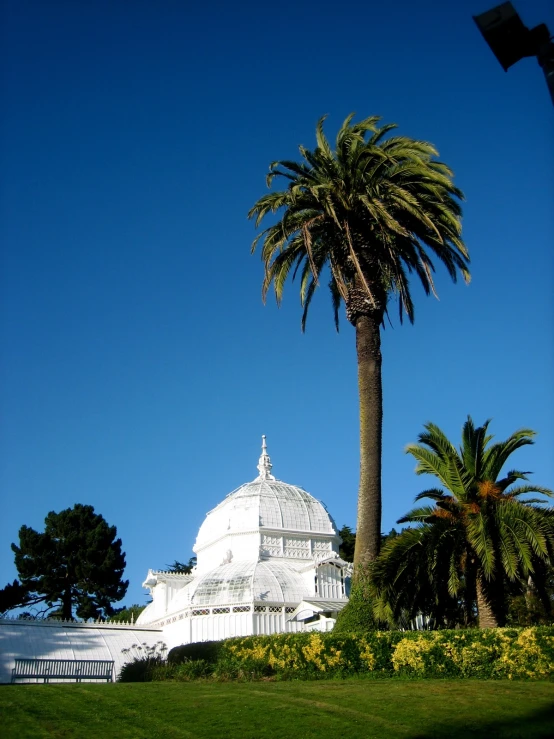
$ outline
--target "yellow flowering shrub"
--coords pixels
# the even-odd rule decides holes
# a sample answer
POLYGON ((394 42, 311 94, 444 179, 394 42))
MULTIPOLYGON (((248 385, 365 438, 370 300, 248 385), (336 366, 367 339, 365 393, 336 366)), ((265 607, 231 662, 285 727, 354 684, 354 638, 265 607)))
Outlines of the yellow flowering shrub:
POLYGON ((417 641, 417 642, 412 639, 404 638, 399 641, 395 646, 392 655, 392 664, 395 671, 401 671, 404 667, 418 674, 423 674, 425 667, 425 662, 423 656, 426 646, 425 642, 417 641))
MULTIPOLYGON (((554 626, 481 630, 450 630, 419 632, 385 632, 373 631, 362 634, 304 633, 241 637, 211 644, 204 660, 212 677, 254 679, 258 677, 326 677, 336 675, 365 674, 378 676, 403 675, 418 677, 460 677, 546 679, 554 679, 554 626)), ((202 644, 176 648, 199 656, 185 657, 185 661, 203 658, 202 644)), ((179 660, 171 660, 171 654, 169 663, 178 664, 179 660)), ((171 679, 170 670, 166 679, 171 679)))
POLYGON ((445 645, 445 649, 448 650, 448 655, 463 677, 487 677, 496 655, 497 649, 480 641, 472 641, 468 644, 453 644, 449 643, 445 645))
POLYGON ((237 658, 242 659, 265 660, 270 648, 269 644, 264 645, 258 642, 251 647, 244 647, 239 644, 230 644, 229 649, 237 658))
POLYGON ((504 639, 502 643, 502 652, 496 669, 509 679, 518 678, 525 678, 542 679, 550 677, 554 671, 554 665, 552 660, 554 649, 554 636, 543 636, 541 645, 536 629, 531 627, 522 630, 515 640, 504 639), (544 642, 550 645, 550 651, 544 648, 544 642))
POLYGON ((361 660, 364 664, 368 671, 372 671, 375 667, 376 663, 376 659, 375 655, 370 646, 368 642, 363 637, 359 639, 360 652, 359 655, 361 660))

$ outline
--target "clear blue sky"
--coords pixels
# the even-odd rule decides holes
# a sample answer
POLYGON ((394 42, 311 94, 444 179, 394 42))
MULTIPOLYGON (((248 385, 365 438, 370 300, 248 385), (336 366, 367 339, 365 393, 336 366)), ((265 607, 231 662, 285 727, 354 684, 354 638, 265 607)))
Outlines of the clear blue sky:
MULTIPOLYGON (((42 530, 45 514, 80 503, 92 504, 122 536, 131 585, 124 603, 146 602, 141 586, 148 567, 161 568, 175 559, 187 560, 204 515, 235 487, 255 477, 261 434, 265 432, 277 477, 302 486, 325 502, 338 525, 355 525, 359 454, 354 329, 343 320, 340 335, 334 331, 330 298, 324 290, 314 300, 306 334, 301 335, 298 287, 290 284, 281 309, 261 303, 262 264, 249 250, 255 232, 245 213, 265 189, 264 177, 271 160, 296 157, 298 144, 313 146, 316 120, 327 112, 330 136, 350 111, 398 123, 400 133, 433 141, 465 194, 464 235, 472 257, 473 281, 469 287, 438 278, 440 301, 424 297, 416 287, 416 324, 387 328, 384 335, 384 531, 390 529, 427 482, 413 474, 414 460, 402 451, 431 419, 457 441, 468 412, 478 423, 492 417, 492 431, 502 438, 523 425, 539 431, 536 445, 521 452, 515 466, 533 471, 536 483, 554 487, 554 255, 553 108, 537 61, 524 60, 504 74, 470 18, 498 0, 343 4, 302 0, 273 3, 193 3, 182 0, 2 0, 1 245, 1 448, 0 587, 16 576, 10 545, 23 523, 42 530)), ((554 32, 554 9, 541 0, 515 3, 528 27, 545 21, 554 32)))

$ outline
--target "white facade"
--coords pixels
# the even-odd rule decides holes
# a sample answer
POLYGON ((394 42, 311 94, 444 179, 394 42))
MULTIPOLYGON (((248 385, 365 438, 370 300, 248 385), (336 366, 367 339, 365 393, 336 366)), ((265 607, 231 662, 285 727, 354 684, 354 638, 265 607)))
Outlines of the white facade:
POLYGON ((300 488, 275 479, 263 436, 262 454, 258 465, 259 477, 229 494, 218 506, 208 513, 193 548, 197 556, 197 564, 190 576, 150 570, 143 585, 150 590, 153 600, 138 618, 137 625, 161 628, 169 648, 181 644, 243 635, 332 629, 337 614, 348 601, 350 565, 339 558, 338 550, 340 540, 335 524, 322 503, 300 488))

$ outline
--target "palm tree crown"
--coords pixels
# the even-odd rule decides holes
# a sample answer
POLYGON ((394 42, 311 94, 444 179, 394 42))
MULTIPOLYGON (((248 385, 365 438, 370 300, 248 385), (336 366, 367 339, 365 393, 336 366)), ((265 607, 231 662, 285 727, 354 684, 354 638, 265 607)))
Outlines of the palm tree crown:
POLYGON ((316 126, 317 148, 312 151, 299 146, 303 162, 279 161, 271 164, 267 180, 268 187, 279 177, 289 181, 287 189, 269 193, 259 199, 249 213, 258 226, 266 215, 283 209, 283 216, 255 239, 253 251, 262 239, 262 256, 266 269, 263 291, 264 298, 272 282, 278 302, 282 296, 284 285, 291 270, 301 275, 301 299, 304 306, 303 328, 311 300, 323 269, 328 265, 331 275, 330 285, 337 325, 340 302, 344 299, 349 320, 355 325, 360 313, 385 311, 387 295, 394 293, 399 297, 400 317, 405 311, 412 322, 415 313, 406 272, 415 271, 428 295, 434 288, 432 273, 435 268, 430 252, 444 264, 453 280, 457 279, 458 269, 468 281, 468 253, 461 239, 460 208, 457 200, 464 196, 452 183, 452 172, 446 165, 433 159, 438 154, 431 144, 402 136, 386 137, 397 125, 378 126, 379 117, 370 117, 353 125, 353 113, 345 120, 336 137, 336 147, 333 151, 323 131, 323 117, 316 126))
POLYGON ((433 503, 414 509, 398 521, 417 524, 417 528, 406 530, 384 550, 374 573, 388 603, 402 604, 402 591, 411 591, 414 605, 417 587, 434 593, 444 603, 448 596, 458 597, 464 588, 466 600, 476 599, 480 625, 495 626, 502 623, 506 580, 526 582, 535 576, 538 562, 553 562, 554 546, 554 522, 551 509, 544 508, 544 498, 521 498, 528 493, 553 496, 549 489, 532 484, 513 484, 519 481, 528 481, 527 472, 511 470, 501 477, 502 470, 509 457, 519 448, 533 443, 534 432, 529 429, 518 430, 505 441, 490 444, 493 437, 487 433, 489 421, 476 428, 469 416, 463 428, 461 447, 458 451, 438 427, 430 423, 425 426, 426 431, 419 436, 419 444, 410 444, 405 451, 417 459, 416 474, 433 474, 443 487, 424 490, 415 500, 428 499, 433 503), (416 570, 420 583, 413 581, 416 570))

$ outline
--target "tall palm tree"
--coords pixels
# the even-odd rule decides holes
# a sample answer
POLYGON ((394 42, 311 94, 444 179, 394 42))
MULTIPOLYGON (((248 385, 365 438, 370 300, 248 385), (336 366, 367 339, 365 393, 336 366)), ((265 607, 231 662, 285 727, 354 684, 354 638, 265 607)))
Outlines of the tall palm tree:
POLYGON ((432 423, 425 424, 426 431, 419 435, 419 444, 410 444, 405 451, 417 459, 416 474, 433 474, 443 487, 426 489, 415 500, 428 499, 433 503, 412 510, 397 522, 416 523, 416 528, 409 528, 384 548, 374 567, 373 576, 381 601, 396 617, 404 607, 412 617, 416 610, 454 613, 456 602, 462 601, 468 623, 471 606, 476 602, 479 627, 502 626, 505 616, 506 582, 519 582, 523 586, 537 578, 537 587, 547 565, 554 563, 554 520, 552 508, 544 508, 544 498, 521 498, 528 493, 552 496, 552 491, 534 484, 513 484, 517 481, 528 481, 527 473, 512 469, 500 477, 507 460, 517 449, 533 443, 534 432, 528 428, 517 431, 504 441, 491 444, 492 436, 487 434, 489 421, 476 428, 469 416, 463 428, 461 448, 457 450, 440 429, 432 423))
POLYGON ((468 253, 461 239, 460 206, 461 192, 453 185, 451 169, 435 159, 437 152, 431 144, 401 136, 389 136, 395 125, 378 126, 379 118, 374 116, 353 124, 353 114, 347 117, 338 132, 334 151, 323 132, 323 117, 316 126, 316 149, 299 148, 302 160, 274 162, 266 179, 269 188, 276 177, 288 181, 288 188, 263 195, 248 213, 258 226, 267 214, 282 211, 277 221, 261 232, 252 245, 253 252, 261 239, 265 274, 262 291, 264 300, 272 283, 279 304, 288 275, 300 275, 303 331, 310 303, 322 276, 328 277, 337 329, 340 304, 345 303, 347 318, 356 330, 360 411, 360 472, 355 569, 373 560, 379 552, 381 517, 381 449, 382 427, 381 330, 390 297, 397 296, 401 321, 404 313, 413 321, 415 313, 407 274, 415 271, 426 293, 435 292, 433 280, 434 258, 443 263, 454 282, 459 270, 468 281, 468 253))

